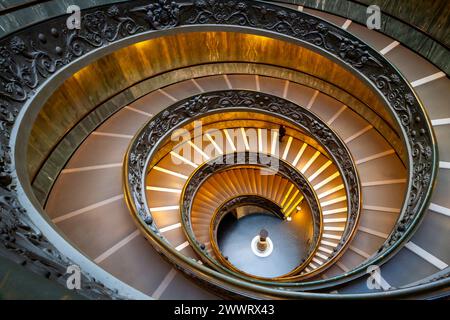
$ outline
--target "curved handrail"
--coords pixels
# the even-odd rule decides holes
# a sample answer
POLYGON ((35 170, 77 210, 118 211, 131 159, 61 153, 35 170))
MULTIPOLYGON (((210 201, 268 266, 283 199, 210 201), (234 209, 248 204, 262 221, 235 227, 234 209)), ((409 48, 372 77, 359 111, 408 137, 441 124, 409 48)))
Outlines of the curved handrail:
MULTIPOLYGON (((186 18, 189 24, 209 24, 238 25, 257 28, 283 34, 308 43, 314 48, 324 51, 353 70, 362 78, 371 83, 385 100, 389 111, 394 117, 401 129, 402 137, 405 142, 409 159, 409 180, 405 202, 402 208, 399 221, 380 251, 370 260, 351 271, 340 277, 335 277, 335 283, 340 283, 348 281, 357 277, 364 273, 369 263, 379 264, 391 257, 411 235, 423 216, 424 211, 428 204, 436 175, 437 161, 437 148, 434 142, 434 137, 430 122, 423 107, 410 86, 394 66, 381 55, 344 30, 301 12, 274 7, 270 5, 251 1, 225 4, 219 1, 212 3, 200 0, 195 2, 188 10, 179 15, 180 19, 177 23, 186 18)), ((166 27, 173 27, 168 23, 166 27)))
MULTIPOLYGON (((349 33, 320 19, 304 13, 256 1, 232 2, 198 0, 191 4, 179 4, 175 2, 168 6, 163 6, 158 2, 149 7, 146 1, 137 0, 94 8, 87 10, 81 30, 68 30, 65 25, 65 17, 59 17, 37 24, 0 39, 2 78, 0 85, 1 117, 0 137, 2 148, 0 155, 0 170, 3 174, 1 182, 1 206, 7 209, 14 227, 24 226, 30 230, 34 229, 24 216, 27 211, 36 212, 35 208, 15 190, 22 188, 19 178, 24 175, 16 171, 17 154, 15 142, 16 136, 11 134, 13 130, 18 130, 23 111, 33 100, 36 93, 45 89, 50 78, 61 74, 66 67, 79 61, 91 51, 150 30, 164 30, 187 26, 233 26, 269 32, 300 42, 341 62, 377 90, 401 129, 401 135, 406 145, 409 161, 409 180, 406 192, 407 196, 396 228, 374 259, 369 262, 380 264, 392 256, 412 235, 429 203, 437 168, 437 148, 430 121, 422 105, 412 89, 396 68, 378 53, 349 33), (26 206, 20 203, 26 201, 26 206)), ((5 249, 12 254, 18 254, 10 249, 18 246, 26 253, 40 253, 36 259, 44 262, 47 256, 65 266, 67 262, 50 243, 37 232, 29 230, 27 236, 42 239, 44 243, 29 247, 19 244, 13 244, 15 237, 23 235, 23 229, 15 228, 5 249), (48 247, 52 247, 50 256, 48 247)), ((342 276, 334 278, 333 284, 345 283, 364 274, 367 263, 342 276)), ((192 263, 187 263, 181 256, 167 252, 169 256, 201 273, 192 263)), ((320 283, 330 283, 324 280, 317 283, 320 288, 320 283)))
MULTIPOLYGON (((283 160, 265 154, 245 152, 246 153, 232 153, 219 156, 199 166, 190 176, 183 188, 180 199, 180 209, 182 225, 189 242, 200 257, 205 257, 207 262, 218 269, 222 270, 221 265, 205 252, 200 243, 196 239, 195 233, 192 226, 191 215, 192 206, 196 195, 201 186, 214 174, 227 170, 248 165, 255 168, 265 168, 268 163, 273 163, 277 161, 278 167, 276 173, 286 179, 293 183, 296 188, 301 191, 305 198, 311 211, 313 219, 313 239, 307 254, 307 259, 292 271, 285 275, 271 279, 273 281, 278 281, 287 276, 298 273, 313 257, 318 248, 323 230, 323 221, 322 212, 317 195, 310 183, 300 172, 283 160)), ((261 280, 267 280, 267 278, 254 276, 232 267, 231 268, 234 272, 243 274, 245 279, 249 277, 261 280)))
MULTIPOLYGON (((331 14, 345 18, 351 19, 360 23, 363 24, 365 23, 364 19, 360 18, 355 20, 355 17, 347 13, 356 11, 360 10, 365 12, 369 5, 369 4, 362 1, 356 0, 345 0, 348 4, 348 11, 344 12, 337 10, 333 10, 333 7, 320 7, 320 5, 309 4, 307 3, 303 4, 303 7, 312 9, 313 10, 319 10, 331 14)), ((440 39, 426 30, 417 26, 412 23, 390 12, 381 6, 382 15, 387 16, 391 19, 397 21, 397 22, 406 26, 419 34, 424 36, 441 46, 447 50, 450 50, 450 47, 446 44, 440 39)), ((296 4, 294 0, 275 0, 274 2, 282 4, 296 4)), ((377 31, 391 37, 393 36, 386 32, 387 27, 386 29, 377 30, 377 31)))
MULTIPOLYGON (((347 194, 347 206, 349 213, 349 218, 343 236, 336 250, 336 254, 322 266, 315 270, 319 271, 328 266, 343 253, 345 247, 354 235, 359 217, 360 205, 360 186, 356 167, 344 142, 316 116, 306 109, 300 107, 290 101, 267 94, 257 92, 241 90, 227 90, 200 94, 190 98, 182 100, 170 106, 151 119, 149 124, 145 125, 134 138, 130 145, 124 165, 124 177, 125 193, 129 203, 131 212, 139 217, 137 220, 151 241, 159 241, 161 237, 148 208, 145 193, 145 181, 143 177, 147 171, 153 155, 166 141, 172 131, 200 118, 211 114, 230 111, 248 111, 265 113, 291 123, 300 128, 315 139, 328 153, 333 159, 338 168, 344 183, 347 194)), ((289 282, 281 285, 297 287, 305 284, 289 282)), ((265 284, 280 286, 280 283, 272 283, 265 281, 258 281, 265 284)))

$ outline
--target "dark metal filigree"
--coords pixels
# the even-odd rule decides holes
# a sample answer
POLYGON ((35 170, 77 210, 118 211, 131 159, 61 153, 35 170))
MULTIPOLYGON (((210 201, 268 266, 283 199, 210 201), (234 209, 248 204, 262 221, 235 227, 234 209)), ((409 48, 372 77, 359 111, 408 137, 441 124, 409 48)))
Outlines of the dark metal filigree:
MULTIPOLYGON (((316 247, 320 238, 322 222, 322 218, 319 201, 313 188, 307 179, 300 172, 284 161, 269 155, 261 153, 231 153, 220 156, 207 162, 200 167, 196 169, 195 173, 190 177, 184 188, 181 200, 181 217, 189 242, 200 252, 202 252, 201 244, 197 241, 194 230, 194 224, 191 218, 192 205, 194 203, 197 192, 204 182, 219 172, 244 165, 251 165, 263 168, 269 163, 278 163, 276 174, 293 183, 296 188, 302 193, 306 200, 311 211, 313 222, 313 235, 308 249, 306 255, 310 256, 316 247)), ((268 200, 258 197, 241 196, 235 198, 220 209, 223 210, 229 210, 238 204, 251 199, 254 203, 258 201, 267 205, 268 200)), ((274 204, 274 213, 280 209, 274 204)), ((212 257, 208 257, 210 261, 212 257)))
POLYGON ((132 9, 131 12, 142 12, 145 14, 145 18, 153 29, 162 30, 172 28, 178 25, 179 19, 180 10, 180 6, 177 2, 166 0, 159 0, 158 2, 143 6, 132 9))
MULTIPOLYGON (((269 114, 291 122, 315 139, 332 157, 339 170, 344 183, 347 197, 348 219, 343 235, 329 261, 338 255, 345 247, 356 227, 360 210, 360 186, 356 168, 349 152, 337 135, 316 116, 306 109, 284 99, 267 94, 252 91, 236 90, 227 90, 200 94, 173 104, 157 115, 138 133, 129 150, 127 167, 128 173, 128 189, 137 213, 153 233, 160 236, 158 228, 154 223, 145 198, 144 185, 147 170, 146 166, 150 162, 153 155, 166 140, 172 131, 197 119, 212 113, 242 110, 269 114)), ((223 167, 223 163, 236 163, 225 157, 236 157, 241 154, 224 155, 223 162, 217 162, 213 161, 207 166, 198 170, 201 174, 193 176, 194 182, 186 185, 184 189, 182 216, 183 222, 188 227, 186 231, 190 232, 190 206, 198 187, 202 183, 196 179, 202 179, 208 174, 212 175, 223 167)), ((308 189, 308 182, 300 177, 296 169, 288 165, 282 166, 284 175, 294 182, 305 195, 305 199, 313 199, 315 195, 314 191, 308 189)), ((318 228, 315 228, 313 239, 319 239, 318 228)), ((315 203, 308 201, 314 216, 315 203)), ((253 156, 254 161, 262 155, 253 156)), ((264 163, 270 163, 269 159, 264 159, 264 163)), ((243 158, 244 163, 249 159, 243 158)), ((194 246, 198 244, 193 240, 194 246)), ((196 239, 194 235, 190 239, 196 239)))
MULTIPOLYGON (((47 265, 48 260, 65 266, 67 262, 27 219, 27 213, 18 199, 15 167, 9 146, 13 145, 15 137, 11 137, 11 131, 23 106, 33 99, 34 94, 43 87, 45 82, 65 67, 94 50, 134 35, 148 31, 173 28, 189 25, 241 26, 273 32, 291 37, 321 50, 341 61, 370 82, 385 98, 388 108, 398 123, 408 149, 410 180, 406 193, 406 200, 395 232, 390 235, 380 252, 392 251, 407 239, 425 211, 436 175, 437 153, 430 124, 425 113, 410 87, 393 66, 381 55, 344 30, 308 14, 256 1, 236 1, 198 0, 193 3, 184 4, 160 0, 153 2, 136 0, 90 9, 83 11, 81 30, 68 30, 66 26, 66 15, 33 25, 0 40, 0 195, 2 252, 19 258, 33 256, 26 265, 39 265, 42 270, 53 270, 47 265), (23 239, 35 246, 31 248, 24 243, 23 239)), ((137 163, 145 163, 137 148, 130 166, 129 182, 133 187, 133 196, 136 203, 141 203, 142 186, 134 179, 139 176, 137 163)), ((154 132, 145 143, 160 140, 165 125, 152 123, 154 132)), ((320 124, 308 123, 308 128, 319 134, 322 140, 327 141, 326 130, 322 133, 320 124)), ((286 113, 284 108, 275 104, 268 111, 289 117, 298 115, 286 113)), ((178 117, 190 116, 188 111, 181 115, 163 115, 171 121, 179 121, 178 117)), ((350 175, 346 178, 355 182, 358 178, 350 175)), ((139 207, 139 214, 145 217, 145 211, 139 207)), ((146 216, 146 220, 151 227, 151 216, 146 216)), ((343 171, 351 163, 344 163, 343 171)), ((194 108, 201 108, 197 103, 194 108)))

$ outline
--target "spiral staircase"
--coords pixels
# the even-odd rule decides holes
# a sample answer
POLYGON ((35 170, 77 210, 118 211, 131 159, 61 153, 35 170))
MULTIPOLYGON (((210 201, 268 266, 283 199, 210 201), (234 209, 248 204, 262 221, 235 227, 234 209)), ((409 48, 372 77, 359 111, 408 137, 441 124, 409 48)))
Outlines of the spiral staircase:
POLYGON ((0 225, 2 269, 29 275, 48 286, 49 295, 26 284, 16 292, 8 292, 8 281, 0 293, 5 296, 59 298, 68 278, 67 266, 77 265, 82 273, 81 285, 73 298, 106 299, 435 299, 449 297, 450 230, 450 152, 448 139, 450 128, 448 46, 437 37, 393 15, 386 15, 390 24, 406 26, 421 36, 414 39, 396 35, 388 26, 377 32, 358 22, 357 11, 366 9, 365 1, 343 1, 349 10, 299 1, 200 1, 174 2, 162 1, 93 2, 82 8, 81 28, 72 30, 66 26, 65 8, 54 1, 13 3, 0 10, 1 21, 24 21, 6 24, 0 41, 1 169, 0 225), (250 243, 260 225, 267 229, 274 249, 267 257, 255 256, 250 243), (415 41, 431 46, 427 53, 415 41), (39 7, 43 16, 28 15, 39 7))

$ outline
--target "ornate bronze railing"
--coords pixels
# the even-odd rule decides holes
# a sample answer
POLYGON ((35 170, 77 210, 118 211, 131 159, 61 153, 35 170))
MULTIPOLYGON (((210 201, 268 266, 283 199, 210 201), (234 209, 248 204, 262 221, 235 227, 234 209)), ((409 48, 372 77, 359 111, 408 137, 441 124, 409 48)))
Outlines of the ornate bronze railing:
MULTIPOLYGON (((178 102, 169 107, 151 119, 150 123, 142 128, 131 143, 125 163, 125 190, 131 210, 138 215, 138 220, 148 237, 152 240, 162 237, 153 221, 151 213, 147 206, 147 199, 143 192, 145 177, 148 170, 147 166, 151 161, 152 157, 168 140, 172 131, 196 120, 211 114, 236 111, 247 111, 267 114, 291 123, 310 136, 325 149, 332 158, 339 171, 344 183, 347 196, 348 220, 342 238, 335 250, 334 256, 308 276, 311 276, 331 265, 344 251, 346 245, 352 238, 356 229, 360 208, 360 186, 355 165, 343 141, 327 126, 316 116, 306 109, 302 108, 291 102, 268 94, 250 91, 229 90, 201 94, 178 102)), ((192 199, 199 182, 191 183, 187 183, 181 199, 192 199)), ((247 280, 268 285, 279 285, 279 283, 253 279, 247 280)), ((213 173, 217 168, 208 165, 206 173, 213 173)), ((282 285, 298 287, 300 283, 289 282, 282 285)), ((289 173, 290 176, 296 176, 293 168, 289 173)), ((296 278, 286 278, 286 280, 296 280, 296 278)), ((232 154, 223 156, 226 157, 235 156, 232 154)), ((193 243, 195 248, 201 245, 193 243)), ((189 208, 182 209, 189 213, 189 208)), ((183 222, 187 221, 184 215, 183 222)), ((183 206, 189 202, 183 202, 183 206)), ((201 170, 202 166, 196 169, 201 170)))
MULTIPOLYGON (((267 168, 269 164, 277 164, 276 171, 272 172, 291 182, 302 193, 306 200, 311 211, 313 223, 313 236, 310 246, 307 251, 305 261, 291 272, 283 277, 295 275, 303 269, 312 258, 317 249, 320 242, 323 226, 322 212, 317 195, 308 180, 297 170, 286 162, 273 156, 261 153, 254 153, 246 152, 244 153, 233 153, 222 155, 203 164, 196 169, 191 175, 185 184, 181 195, 180 202, 181 219, 184 231, 187 236, 188 240, 196 252, 210 265, 218 270, 228 271, 221 266, 226 265, 233 271, 235 275, 240 273, 245 275, 244 279, 254 278, 259 280, 264 278, 249 275, 231 266, 225 261, 221 260, 222 264, 219 263, 206 251, 203 243, 199 243, 194 232, 191 216, 192 206, 199 188, 212 176, 220 172, 238 167, 249 166, 252 168, 267 168)), ((276 277, 274 281, 279 281, 282 277, 276 277)))
MULTIPOLYGON (((436 175, 437 161, 437 150, 430 122, 420 102, 406 80, 401 75, 383 56, 344 30, 308 14, 256 1, 210 1, 198 0, 191 4, 183 4, 167 1, 148 4, 148 1, 139 0, 120 3, 89 9, 84 12, 80 29, 68 30, 65 15, 39 23, 0 39, 0 201, 1 215, 0 228, 2 240, 1 253, 41 273, 50 274, 59 279, 71 261, 58 251, 37 229, 28 218, 41 212, 27 199, 32 195, 22 190, 27 189, 24 169, 26 160, 24 148, 27 132, 21 125, 33 118, 26 116, 38 106, 54 85, 78 69, 96 53, 97 57, 114 47, 109 44, 116 44, 116 48, 134 42, 133 37, 151 32, 172 30, 176 32, 178 27, 195 26, 197 30, 228 27, 243 31, 278 36, 309 47, 334 59, 357 74, 378 92, 401 130, 400 134, 406 146, 409 160, 409 176, 405 200, 398 223, 377 255, 365 263, 346 274, 333 280, 334 284, 343 283, 364 274, 368 263, 381 264, 394 254, 411 236, 421 219, 428 205, 436 175)), ((173 251, 163 242, 157 241, 155 246, 197 278, 210 279, 210 272, 173 251)), ((215 286, 229 286, 231 291, 242 290, 242 294, 252 296, 250 292, 232 279, 214 273, 217 281, 213 280, 215 286)), ((428 290, 449 282, 438 280, 433 284, 423 284, 417 290, 428 290)), ((253 286, 255 292, 278 295, 284 293, 253 286)), ((88 293, 96 284, 89 276, 83 283, 88 293)), ((397 294, 412 294, 415 289, 408 289, 397 294)), ((324 280, 318 282, 316 287, 332 283, 324 280)), ((110 297, 115 294, 105 290, 103 296, 110 297)), ((142 192, 140 185, 135 187, 134 193, 142 192)), ((285 296, 306 296, 299 293, 291 294, 285 296)), ((151 217, 145 218, 151 229, 151 217)))

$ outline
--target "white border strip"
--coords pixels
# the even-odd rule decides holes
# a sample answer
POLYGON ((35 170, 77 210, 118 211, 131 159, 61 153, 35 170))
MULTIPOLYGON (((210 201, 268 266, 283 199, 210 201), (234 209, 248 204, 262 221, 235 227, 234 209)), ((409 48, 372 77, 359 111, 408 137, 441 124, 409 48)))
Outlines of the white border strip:
POLYGON ((179 209, 179 206, 177 205, 173 205, 175 206, 169 206, 157 207, 149 208, 149 209, 152 213, 153 211, 158 212, 168 211, 177 210, 179 209))
POLYGON ((176 102, 179 100, 177 99, 162 89, 161 89, 156 90, 168 98, 175 102, 176 102))
POLYGON ((365 158, 360 159, 356 161, 355 160, 356 165, 362 164, 370 161, 374 160, 390 155, 395 154, 395 150, 393 149, 391 149, 365 158))
POLYGON ((433 203, 430 203, 429 210, 445 215, 450 217, 450 209, 433 203))
POLYGON ((307 109, 311 109, 311 108, 315 101, 319 93, 318 89, 317 91, 316 89, 313 95, 309 101, 306 107, 307 109))
POLYGON ((160 229, 159 230, 160 233, 162 233, 176 229, 181 227, 181 223, 175 223, 177 224, 170 225, 166 227, 164 227, 160 229))
POLYGON ((364 251, 360 249, 353 246, 349 246, 349 249, 361 256, 367 259, 370 258, 370 255, 364 251))
POLYGON ((371 125, 369 125, 365 127, 351 136, 345 139, 344 141, 346 144, 350 142, 367 132, 373 128, 373 126, 371 125))
POLYGON ((151 169, 154 170, 164 173, 180 178, 186 180, 188 179, 188 176, 184 175, 180 173, 169 170, 161 167, 155 166, 151 169))
POLYGON ((167 274, 157 288, 152 294, 152 298, 157 299, 159 299, 164 292, 170 284, 177 274, 176 270, 173 267, 167 274))
POLYGON ((283 91, 283 96, 281 97, 285 98, 287 97, 289 88, 290 81, 289 80, 285 80, 285 83, 283 91))
POLYGON ((189 246, 189 242, 187 241, 179 245, 175 248, 177 251, 180 251, 189 246))
POLYGON ((450 162, 440 161, 439 164, 439 168, 446 169, 450 169, 450 162))
POLYGON ((401 43, 397 41, 393 41, 393 42, 386 46, 386 47, 379 51, 380 53, 380 54, 384 55, 391 51, 392 50, 400 44, 401 43))
POLYGON ((407 182, 407 180, 405 179, 393 179, 391 180, 383 180, 377 181, 363 182, 361 183, 362 187, 366 187, 377 186, 385 185, 402 184, 407 182))
POLYGON ((359 225, 358 230, 359 230, 368 234, 374 235, 384 239, 388 238, 389 235, 385 233, 380 232, 366 227, 360 226, 359 225))
POLYGON ((428 262, 432 264, 439 269, 442 270, 446 269, 448 266, 447 264, 433 255, 422 248, 418 246, 412 242, 409 242, 404 246, 428 262))
POLYGON ((344 105, 332 116, 332 118, 328 120, 327 124, 330 125, 347 109, 347 107, 348 106, 344 105))
POLYGON ((180 194, 182 191, 181 189, 169 188, 153 186, 146 186, 146 190, 149 191, 163 192, 172 193, 176 193, 180 194))
POLYGON ((363 205, 362 209, 369 210, 378 211, 392 213, 400 213, 400 209, 398 208, 393 208, 378 206, 367 205, 363 205))
POLYGON ((203 93, 204 91, 205 93, 205 91, 200 85, 193 77, 191 80, 198 89, 199 91, 203 93))
POLYGON ((107 250, 96 258, 94 260, 95 263, 99 264, 105 260, 120 249, 130 242, 140 234, 140 230, 135 230, 135 231, 122 240, 120 241, 109 249, 107 250))
POLYGON ((91 133, 91 135, 98 136, 103 136, 112 137, 128 139, 132 139, 134 137, 131 135, 119 134, 113 133, 109 133, 103 132, 95 131, 91 133))
POLYGON ((125 106, 124 109, 135 112, 136 113, 149 117, 153 117, 153 114, 149 113, 146 112, 132 107, 130 106, 125 106))
POLYGON ((411 82, 411 86, 413 87, 417 87, 421 85, 425 84, 438 79, 441 78, 445 77, 447 75, 443 72, 442 71, 438 72, 429 76, 411 82))
POLYGON ((121 163, 114 163, 110 164, 100 165, 83 167, 75 168, 71 168, 65 169, 61 171, 61 174, 66 174, 71 173, 82 172, 87 171, 104 169, 118 167, 122 167, 123 164, 121 163))
POLYGON ((433 126, 445 125, 449 125, 450 123, 450 118, 442 118, 444 119, 439 119, 431 120, 433 126))
POLYGON ((351 270, 341 262, 337 261, 339 262, 336 262, 336 265, 345 272, 347 272, 351 270))
POLYGON ((96 203, 88 206, 68 213, 51 220, 56 224, 79 215, 87 212, 97 208, 111 203, 120 200, 124 198, 123 194, 116 196, 96 203))
POLYGON ((223 77, 227 85, 228 89, 233 89, 232 85, 227 75, 225 74, 224 73, 223 77))
POLYGON ((351 25, 352 21, 353 20, 347 19, 344 23, 341 28, 345 30, 347 30, 350 25, 351 25))

